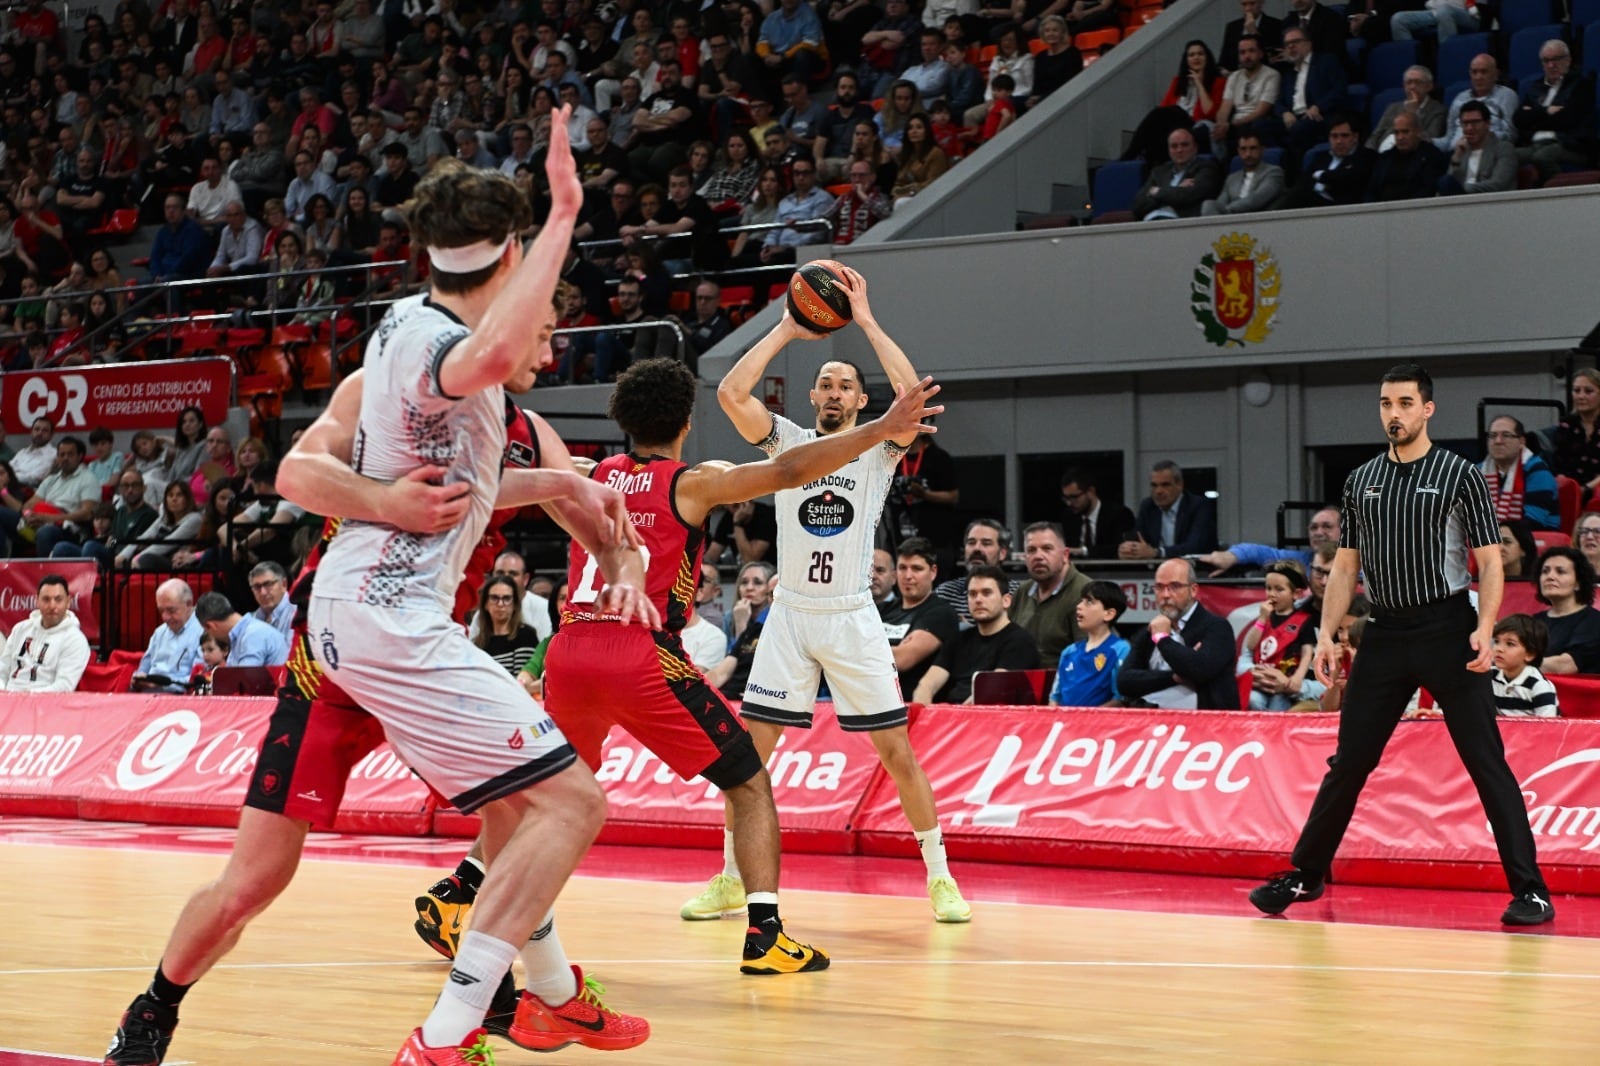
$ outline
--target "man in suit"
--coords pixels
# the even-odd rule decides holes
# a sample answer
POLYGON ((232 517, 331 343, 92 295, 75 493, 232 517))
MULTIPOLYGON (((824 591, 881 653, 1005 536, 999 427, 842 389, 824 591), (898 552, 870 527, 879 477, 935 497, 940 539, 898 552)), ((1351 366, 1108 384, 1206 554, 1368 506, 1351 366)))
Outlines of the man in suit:
POLYGON ((1347 115, 1338 115, 1329 122, 1328 145, 1315 149, 1307 156, 1304 168, 1296 183, 1275 206, 1276 210, 1362 203, 1378 153, 1360 144, 1353 120, 1347 115))
POLYGON ((1170 559, 1157 569, 1154 582, 1158 613, 1130 642, 1130 651, 1117 676, 1118 691, 1134 705, 1179 709, 1233 710, 1239 708, 1239 691, 1234 672, 1235 641, 1231 626, 1224 619, 1206 610, 1197 600, 1194 567, 1185 559, 1170 559))
POLYGON ((1572 71, 1572 53, 1564 42, 1557 38, 1546 41, 1539 50, 1544 77, 1534 81, 1522 95, 1521 103, 1513 118, 1518 134, 1517 158, 1520 164, 1535 166, 1539 171, 1541 184, 1557 174, 1565 166, 1589 167, 1594 151, 1594 113, 1595 95, 1591 76, 1572 71))
POLYGON ((1168 135, 1169 162, 1156 166, 1145 186, 1135 198, 1132 212, 1139 221, 1199 217, 1203 202, 1216 196, 1222 185, 1221 168, 1214 159, 1200 158, 1195 134, 1185 126, 1168 135))
POLYGON ((1090 558, 1105 559, 1114 558, 1122 541, 1133 533, 1136 524, 1133 512, 1125 505, 1100 500, 1098 493, 1098 480, 1092 472, 1082 469, 1068 469, 1061 477, 1061 497, 1064 505, 1063 526, 1065 541, 1073 554, 1090 558))
POLYGON ((1217 546, 1217 528, 1214 502, 1201 496, 1185 492, 1183 473, 1178 464, 1170 460, 1162 460, 1152 466, 1149 483, 1151 494, 1140 503, 1136 520, 1137 540, 1120 543, 1117 554, 1124 559, 1174 558, 1208 552, 1217 546))
POLYGON ((1275 53, 1282 45, 1283 21, 1263 13, 1264 0, 1240 0, 1241 18, 1230 21, 1226 26, 1221 50, 1218 54, 1222 63, 1227 64, 1236 62, 1239 56, 1238 45, 1244 38, 1252 36, 1257 38, 1265 54, 1275 53))
POLYGON ((1394 125, 1394 147, 1378 156, 1369 180, 1366 202, 1389 202, 1433 197, 1436 193, 1440 179, 1446 174, 1447 160, 1435 146, 1422 137, 1417 119, 1408 113, 1396 117, 1394 125))
POLYGON ((1489 132, 1489 114, 1486 106, 1476 101, 1466 103, 1461 110, 1460 121, 1463 137, 1450 158, 1448 172, 1438 180, 1439 195, 1452 195, 1509 191, 1515 187, 1517 163, 1516 148, 1489 132))
POLYGON ((1202 204, 1202 216, 1209 216, 1245 213, 1267 210, 1283 192, 1285 184, 1283 171, 1280 166, 1263 162, 1264 150, 1260 136, 1252 131, 1240 135, 1237 144, 1237 154, 1242 167, 1226 177, 1221 195, 1202 204))
POLYGON ((1268 138, 1286 146, 1286 165, 1292 173, 1308 150, 1327 139, 1328 118, 1343 106, 1347 88, 1346 76, 1342 62, 1335 53, 1318 51, 1303 27, 1287 25, 1284 32, 1285 68, 1281 71, 1280 92, 1273 118, 1262 119, 1259 125, 1268 138))
POLYGON ((1311 43, 1315 52, 1333 59, 1342 67, 1348 30, 1347 19, 1313 0, 1289 0, 1289 7, 1283 22, 1285 60, 1294 62, 1288 50, 1288 34, 1291 29, 1299 29, 1311 43))
POLYGON ((1387 151, 1392 145, 1393 119, 1402 112, 1408 112, 1419 120, 1424 136, 1430 140, 1441 137, 1445 131, 1447 112, 1443 104, 1432 96, 1434 81, 1432 72, 1425 66, 1418 65, 1408 68, 1403 77, 1404 98, 1387 106, 1368 139, 1367 146, 1377 152, 1387 151))

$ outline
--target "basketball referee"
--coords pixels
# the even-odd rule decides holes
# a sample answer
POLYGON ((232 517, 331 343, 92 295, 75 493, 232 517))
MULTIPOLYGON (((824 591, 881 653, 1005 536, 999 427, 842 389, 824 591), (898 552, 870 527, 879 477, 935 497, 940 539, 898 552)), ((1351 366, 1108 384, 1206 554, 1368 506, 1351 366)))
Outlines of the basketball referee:
POLYGON ((1336 851, 1352 817, 1358 797, 1417 687, 1426 687, 1442 709, 1450 737, 1477 790, 1492 830, 1513 899, 1500 920, 1507 925, 1536 925, 1555 916, 1537 864, 1536 851, 1521 790, 1506 761, 1490 684, 1492 630, 1504 591, 1497 522, 1486 483, 1476 466, 1430 442, 1426 426, 1434 411, 1432 377, 1419 366, 1402 363, 1382 378, 1380 413, 1390 448, 1351 473, 1343 493, 1343 534, 1326 589, 1315 663, 1318 678, 1330 685, 1340 656, 1333 639, 1363 569, 1373 612, 1349 678, 1335 751, 1291 859, 1295 867, 1252 891, 1249 900, 1264 913, 1281 914, 1290 904, 1320 898, 1336 851), (1469 601, 1468 550, 1475 558, 1480 580, 1477 613, 1469 601))

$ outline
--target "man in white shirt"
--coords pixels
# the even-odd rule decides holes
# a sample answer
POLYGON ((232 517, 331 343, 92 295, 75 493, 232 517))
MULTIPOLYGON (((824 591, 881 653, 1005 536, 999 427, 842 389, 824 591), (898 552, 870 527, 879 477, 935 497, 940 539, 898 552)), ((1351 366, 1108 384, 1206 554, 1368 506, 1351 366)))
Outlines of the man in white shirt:
POLYGON ((254 272, 260 261, 265 234, 260 223, 247 215, 242 201, 234 200, 225 206, 217 253, 207 271, 207 276, 215 278, 254 272))
POLYGON ((75 690, 90 659, 90 649, 76 616, 70 609, 71 597, 67 582, 60 575, 48 574, 39 582, 35 610, 12 630, 0 655, 0 687, 13 692, 70 692, 75 690))
POLYGON ((77 538, 76 525, 87 525, 101 497, 99 478, 83 463, 85 451, 82 441, 74 437, 64 437, 56 445, 56 471, 40 481, 36 495, 24 505, 20 512, 7 508, 0 508, 0 535, 10 549, 18 538, 35 541, 38 555, 47 557, 58 541, 77 538))
POLYGON ((1515 144, 1516 135, 1512 120, 1519 106, 1517 93, 1509 87, 1499 84, 1499 67, 1494 57, 1486 53, 1474 57, 1469 64, 1469 88, 1459 93, 1451 103, 1444 135, 1433 142, 1440 151, 1451 154, 1462 138, 1460 115, 1462 106, 1469 101, 1475 100, 1484 104, 1489 111, 1489 129, 1497 138, 1515 144))
POLYGON ((191 187, 187 202, 187 208, 189 215, 213 234, 224 221, 224 211, 229 203, 242 200, 242 192, 232 178, 224 175, 219 162, 214 156, 202 161, 200 173, 201 180, 191 187))
POLYGON ((1265 54, 1260 39, 1252 35, 1241 39, 1238 46, 1238 67, 1228 78, 1211 133, 1213 154, 1220 159, 1226 159, 1232 145, 1247 131, 1254 130, 1254 123, 1271 115, 1280 90, 1281 79, 1278 71, 1265 63, 1265 54))
POLYGON ((39 417, 33 421, 30 430, 30 445, 16 453, 11 462, 12 469, 21 483, 31 488, 40 484, 52 471, 56 463, 57 450, 53 440, 53 423, 47 417, 39 417))

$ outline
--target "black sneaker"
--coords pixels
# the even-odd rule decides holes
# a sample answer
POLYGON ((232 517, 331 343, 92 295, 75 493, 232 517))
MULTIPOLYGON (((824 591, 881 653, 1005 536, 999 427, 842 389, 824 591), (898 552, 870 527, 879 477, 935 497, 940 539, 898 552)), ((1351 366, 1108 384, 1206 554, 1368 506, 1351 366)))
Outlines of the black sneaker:
POLYGON ((1325 889, 1325 883, 1322 877, 1299 870, 1290 870, 1273 876, 1264 884, 1251 891, 1249 895, 1250 902, 1259 910, 1270 915, 1282 914, 1292 903, 1313 901, 1321 897, 1325 889))
POLYGON ((521 994, 515 985, 511 972, 508 971, 497 988, 483 1023, 484 1028, 492 1035, 508 1038, 508 1032, 515 1017, 521 994))
POLYGON ((1502 924, 1509 925, 1531 926, 1540 924, 1553 920, 1555 912, 1552 905, 1546 897, 1548 892, 1529 891, 1513 899, 1503 914, 1501 920, 1502 924))
POLYGON ((178 1021, 176 1010, 142 994, 136 998, 125 1012, 104 1058, 102 1066, 159 1066, 163 1061, 178 1021))

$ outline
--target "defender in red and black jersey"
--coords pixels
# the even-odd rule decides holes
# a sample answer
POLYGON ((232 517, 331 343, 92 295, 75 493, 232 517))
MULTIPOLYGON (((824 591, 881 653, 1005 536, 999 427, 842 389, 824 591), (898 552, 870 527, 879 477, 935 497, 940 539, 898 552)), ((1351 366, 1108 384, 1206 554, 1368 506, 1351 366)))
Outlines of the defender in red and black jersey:
MULTIPOLYGON (((827 955, 784 935, 778 913, 779 832, 769 778, 748 734, 725 699, 690 662, 677 635, 688 618, 700 564, 707 515, 714 508, 804 484, 830 472, 884 440, 915 434, 932 391, 926 383, 902 395, 883 418, 848 432, 827 436, 766 461, 740 465, 717 461, 690 467, 680 460, 697 388, 692 373, 676 360, 654 359, 635 364, 620 377, 610 405, 611 415, 636 444, 633 452, 602 461, 590 475, 622 493, 646 558, 646 592, 664 620, 664 629, 650 632, 611 616, 600 606, 602 590, 594 561, 575 543, 570 556, 568 604, 546 658, 545 707, 581 758, 597 767, 604 738, 613 724, 621 725, 686 780, 700 774, 724 791, 734 810, 732 845, 748 891, 750 921, 740 972, 770 974, 816 971, 829 965, 827 955)), ((787 315, 758 345, 780 346, 805 335, 787 315)))

